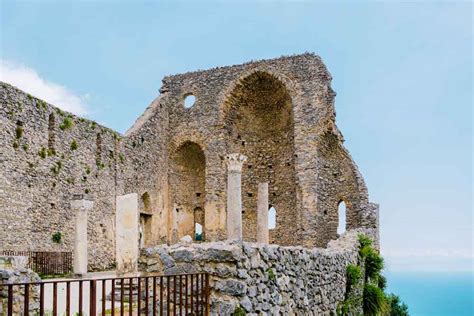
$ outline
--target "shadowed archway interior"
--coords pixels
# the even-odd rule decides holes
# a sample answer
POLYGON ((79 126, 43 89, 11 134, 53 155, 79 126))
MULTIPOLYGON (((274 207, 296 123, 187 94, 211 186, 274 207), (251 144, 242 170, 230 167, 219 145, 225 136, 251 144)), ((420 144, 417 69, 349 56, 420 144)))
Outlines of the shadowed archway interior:
POLYGON ((228 111, 225 118, 227 131, 229 152, 241 153, 249 157, 242 170, 243 235, 244 240, 254 241, 256 237, 256 219, 257 187, 259 182, 269 182, 269 202, 278 209, 276 228, 270 232, 270 241, 284 245, 293 243, 297 225, 295 173, 294 164, 294 129, 292 104, 290 96, 284 84, 274 76, 265 72, 256 72, 241 80, 230 94, 226 104, 228 111))

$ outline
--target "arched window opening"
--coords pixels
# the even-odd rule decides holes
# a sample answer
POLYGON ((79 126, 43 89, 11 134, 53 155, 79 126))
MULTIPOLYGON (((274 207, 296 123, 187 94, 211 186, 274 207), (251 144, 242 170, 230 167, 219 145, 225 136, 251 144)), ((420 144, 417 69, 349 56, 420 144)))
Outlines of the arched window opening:
POLYGON ((346 205, 344 201, 341 201, 338 206, 338 225, 337 232, 339 235, 345 232, 346 230, 346 205))
POLYGON ((202 208, 198 207, 196 207, 194 211, 194 240, 197 241, 203 241, 204 239, 203 229, 204 221, 204 212, 202 208))
POLYGON ((54 151, 55 143, 55 117, 53 113, 52 112, 49 116, 48 123, 48 148, 50 151, 54 151))
POLYGON ((151 207, 151 203, 150 196, 148 192, 145 192, 142 196, 143 208, 146 213, 150 213, 152 212, 151 207))
POLYGON ((276 211, 275 207, 271 206, 269 210, 268 217, 268 229, 271 230, 276 228, 276 211))
POLYGON ((195 240, 198 241, 202 241, 203 239, 203 234, 202 236, 203 231, 202 229, 202 225, 198 223, 195 223, 195 240))
POLYGON ((188 109, 189 108, 191 108, 194 104, 196 100, 196 97, 194 95, 190 94, 186 96, 184 100, 184 107, 188 109))

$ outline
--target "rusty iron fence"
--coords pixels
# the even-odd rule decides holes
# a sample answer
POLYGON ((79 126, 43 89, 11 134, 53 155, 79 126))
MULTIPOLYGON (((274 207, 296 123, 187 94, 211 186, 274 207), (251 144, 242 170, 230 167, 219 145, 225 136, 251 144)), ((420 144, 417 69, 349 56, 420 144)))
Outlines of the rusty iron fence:
POLYGON ((0 255, 9 256, 24 256, 28 257, 28 267, 34 271, 42 275, 63 275, 71 273, 73 268, 73 259, 72 252, 64 252, 42 251, 23 251, 5 250, 1 250, 0 255))
POLYGON ((82 279, 56 280, 28 283, 0 284, 0 305, 4 304, 3 311, 8 316, 15 315, 87 315, 91 316, 102 315, 130 315, 209 315, 210 310, 209 291, 209 276, 206 272, 196 274, 166 275, 157 275, 92 279, 82 279))

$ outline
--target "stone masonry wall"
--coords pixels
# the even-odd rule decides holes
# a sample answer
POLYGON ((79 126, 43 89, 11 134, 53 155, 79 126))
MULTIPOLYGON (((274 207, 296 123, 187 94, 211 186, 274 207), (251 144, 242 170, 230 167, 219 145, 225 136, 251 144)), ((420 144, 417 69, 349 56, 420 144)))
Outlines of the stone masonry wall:
POLYGON ((114 264, 114 224, 116 165, 119 155, 116 149, 119 138, 118 134, 91 121, 77 117, 52 106, 5 83, 0 84, 0 249, 16 250, 55 251, 72 251, 74 240, 74 214, 70 207, 70 202, 74 194, 87 194, 94 202, 94 208, 89 212, 88 227, 90 269, 104 269, 114 264), (58 245, 51 240, 54 232, 62 232, 62 242, 58 245))
MULTIPOLYGON (((239 243, 218 242, 195 244, 178 244, 171 246, 158 246, 142 250, 139 267, 142 272, 158 272, 168 274, 206 272, 210 273, 211 301, 211 311, 213 315, 231 315, 239 305, 250 315, 332 315, 336 310, 338 303, 344 300, 346 287, 346 268, 348 264, 357 264, 359 244, 356 236, 362 231, 353 230, 347 232, 337 240, 331 241, 326 249, 315 248, 309 249, 301 247, 270 245, 243 242, 239 243)), ((363 232, 373 235, 372 230, 363 232)))

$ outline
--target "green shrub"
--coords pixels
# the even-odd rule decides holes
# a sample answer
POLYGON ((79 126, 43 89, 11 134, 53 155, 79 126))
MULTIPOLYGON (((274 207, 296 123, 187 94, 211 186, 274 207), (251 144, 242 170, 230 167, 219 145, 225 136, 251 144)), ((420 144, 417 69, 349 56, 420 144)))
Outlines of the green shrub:
POLYGON ((120 153, 119 158, 121 163, 125 162, 123 161, 125 160, 123 155, 121 154, 120 153))
POLYGON ((387 296, 387 300, 390 307, 390 311, 389 316, 407 316, 409 315, 408 310, 408 306, 400 300, 400 298, 396 295, 392 293, 387 296))
POLYGON ((89 166, 86 166, 85 170, 86 174, 90 174, 91 170, 89 166))
POLYGON ((377 285, 381 290, 385 290, 386 289, 387 281, 385 277, 386 276, 380 275, 378 275, 377 284, 377 285))
POLYGON ((48 156, 52 156, 56 155, 56 152, 54 148, 48 148, 47 153, 48 156))
POLYGON ((23 143, 22 149, 23 147, 24 151, 27 151, 29 148, 29 146, 26 142, 24 145, 23 143))
POLYGON ((12 145, 14 149, 17 149, 19 147, 19 143, 16 141, 14 141, 12 145))
POLYGON ((370 249, 365 253, 365 265, 366 279, 368 278, 376 280, 376 279, 383 268, 384 266, 384 260, 376 250, 372 248, 368 248, 370 249))
POLYGON ((347 280, 349 288, 356 284, 360 279, 362 275, 361 269, 357 266, 352 264, 349 264, 346 268, 346 272, 347 280))
POLYGON ((72 141, 70 146, 71 150, 76 150, 78 149, 78 145, 76 141, 77 140, 74 140, 72 141))
POLYGON ((71 118, 72 117, 65 117, 59 127, 62 131, 63 130, 69 129, 73 127, 73 122, 71 118))
POLYGON ((62 236, 61 232, 57 232, 53 234, 52 237, 52 241, 58 244, 61 243, 62 237, 62 236))
POLYGON ((382 315, 388 312, 389 308, 387 300, 383 291, 376 286, 371 284, 366 283, 364 287, 363 294, 363 309, 364 315, 369 316, 375 316, 382 315))
POLYGON ((21 126, 17 126, 15 131, 16 137, 16 139, 20 139, 23 135, 23 131, 24 131, 22 127, 21 126))
POLYGON ((358 239, 360 246, 361 249, 368 246, 369 247, 373 246, 372 245, 372 241, 369 237, 364 234, 359 234, 358 237, 358 239))

